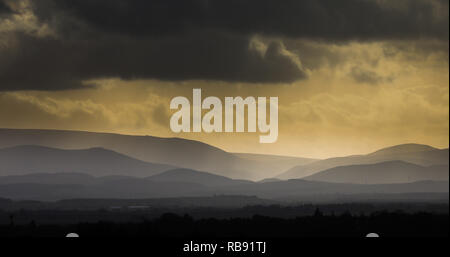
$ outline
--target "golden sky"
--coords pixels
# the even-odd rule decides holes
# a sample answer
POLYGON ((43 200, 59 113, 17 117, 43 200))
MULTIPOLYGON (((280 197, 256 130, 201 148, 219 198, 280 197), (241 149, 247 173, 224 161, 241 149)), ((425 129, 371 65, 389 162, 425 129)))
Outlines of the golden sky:
MULTIPOLYGON (((320 158, 366 153, 388 146, 405 143, 419 143, 447 149, 449 142, 449 85, 448 40, 425 38, 410 39, 348 40, 344 43, 279 36, 252 35, 248 47, 255 47, 264 53, 274 41, 279 48, 278 53, 295 61, 307 78, 293 81, 271 82, 253 82, 226 81, 219 79, 179 79, 173 80, 145 78, 141 79, 123 78, 113 76, 83 80, 84 86, 60 90, 0 90, 0 128, 28 128, 80 130, 166 137, 180 137, 202 141, 232 152, 248 152, 320 158), (201 133, 175 134, 170 131, 169 120, 171 113, 169 103, 172 98, 180 95, 192 98, 192 88, 201 88, 203 96, 217 96, 222 99, 226 96, 279 96, 279 136, 276 144, 259 144, 259 133, 201 133)), ((18 30, 34 33, 37 38, 53 34, 46 24, 36 25, 35 17, 29 13, 4 20, 0 25, 0 36, 18 30)), ((6 36, 1 41, 4 50, 8 48, 8 44, 14 44, 14 37, 6 36)), ((60 58, 71 58, 68 54, 60 58)))

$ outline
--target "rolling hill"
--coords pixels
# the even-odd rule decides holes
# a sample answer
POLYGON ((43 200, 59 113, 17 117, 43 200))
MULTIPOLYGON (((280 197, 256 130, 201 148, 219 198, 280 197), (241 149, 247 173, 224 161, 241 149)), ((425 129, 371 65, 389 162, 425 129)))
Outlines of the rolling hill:
MULTIPOLYGON (((5 148, 24 145, 36 145, 69 150, 77 149, 100 148, 108 149, 131 157, 145 162, 166 164, 172 166, 208 172, 214 174, 231 178, 240 179, 260 180, 266 178, 275 176, 283 170, 293 167, 299 163, 292 163, 292 158, 282 159, 277 161, 278 165, 268 165, 267 162, 262 162, 258 160, 246 158, 242 158, 237 154, 229 153, 207 144, 195 141, 177 138, 161 138, 149 136, 134 136, 104 133, 99 133, 76 131, 44 130, 10 129, 0 129, 0 148, 5 148), (288 163, 282 166, 284 161, 288 163)), ((298 159, 302 162, 302 157, 298 159)))
MULTIPOLYGON (((180 197, 204 197, 218 195, 231 195, 254 196, 266 199, 295 199, 306 202, 312 202, 325 199, 339 199, 357 197, 364 199, 361 195, 373 195, 420 194, 432 194, 443 193, 448 195, 448 182, 440 182, 426 181, 403 184, 371 185, 332 183, 298 180, 293 180, 278 182, 245 184, 215 188, 208 187, 193 183, 155 182, 140 178, 117 181, 110 181, 98 184, 87 185, 65 184, 35 184, 31 183, 11 184, 0 184, 0 198, 5 198, 17 200, 34 200, 53 201, 65 199, 138 199, 180 197)), ((415 201, 412 196, 408 201, 415 201)))
POLYGON ((112 175, 97 177, 82 173, 36 173, 23 175, 5 176, 0 176, 0 185, 17 184, 28 184, 51 185, 68 185, 99 186, 113 183, 120 184, 121 182, 125 184, 130 183, 145 183, 145 181, 160 183, 166 183, 193 184, 215 188, 245 184, 251 184, 255 182, 243 180, 236 180, 204 172, 186 169, 173 169, 148 177, 142 178, 136 177, 112 175))
POLYGON ((235 180, 225 177, 212 174, 209 173, 186 169, 176 169, 168 171, 149 177, 148 180, 156 182, 174 182, 193 183, 200 184, 204 186, 213 187, 219 187, 235 185, 252 183, 253 182, 242 180, 235 180))
POLYGON ((304 178, 305 180, 338 183, 374 184, 408 183, 425 180, 440 181, 448 181, 449 177, 449 165, 438 165, 426 167, 400 161, 390 161, 381 163, 361 165, 341 166, 329 169, 304 178))
POLYGON ((423 145, 415 144, 406 144, 385 148, 370 154, 364 155, 359 155, 343 157, 332 158, 321 160, 308 164, 294 167, 276 177, 280 179, 294 179, 307 177, 319 172, 336 167, 366 164, 372 164, 391 161, 402 161, 422 166, 443 165, 449 165, 449 149, 438 149, 423 145))
POLYGON ((297 157, 286 156, 270 155, 261 154, 241 153, 234 153, 234 155, 242 159, 254 161, 263 164, 266 169, 269 168, 280 171, 284 171, 296 166, 309 164, 319 160, 317 159, 297 157))
POLYGON ((442 193, 448 194, 448 181, 423 181, 411 183, 366 185, 345 183, 334 183, 300 180, 294 180, 259 183, 247 181, 236 181, 210 174, 188 170, 176 170, 167 172, 148 178, 139 178, 115 176, 93 178, 85 175, 83 180, 77 179, 69 180, 70 176, 83 177, 79 174, 72 174, 68 177, 60 177, 59 182, 50 174, 32 175, 10 178, 6 177, 0 178, 0 198, 5 198, 19 200, 40 200, 51 201, 80 198, 87 199, 138 199, 180 197, 205 197, 217 195, 231 195, 254 196, 266 199, 293 199, 306 202, 325 201, 344 199, 364 199, 366 194, 381 200, 397 199, 395 195, 401 194, 409 201, 413 201, 418 197, 423 200, 424 194, 428 200, 442 199, 442 193))
POLYGON ((122 175, 138 177, 146 177, 175 168, 171 166, 162 164, 149 163, 135 159, 129 157, 112 151, 100 148, 96 148, 79 150, 64 150, 40 146, 17 146, 8 148, 0 149, 0 176, 16 175, 20 175, 36 173, 84 173, 93 176, 99 176, 122 175))
POLYGON ((370 154, 341 157, 319 160, 303 158, 254 154, 230 153, 200 142, 176 138, 162 138, 147 136, 132 136, 113 134, 70 131, 40 130, 0 129, 0 147, 7 147, 0 154, 0 160, 3 164, 0 168, 0 175, 17 175, 33 173, 84 173, 95 176, 106 176, 110 175, 123 176, 148 177, 164 171, 170 170, 174 167, 205 172, 224 177, 235 179, 258 181, 268 178, 287 179, 296 179, 308 177, 318 172, 341 166, 362 165, 393 161, 402 161, 421 166, 443 166, 448 165, 448 149, 437 149, 426 145, 412 144, 401 145, 385 148, 370 154), (36 146, 43 146, 36 155, 25 153, 36 146), (63 157, 69 153, 78 155, 78 157, 63 157), (36 145, 27 150, 23 145, 36 145), (25 152, 12 150, 17 147, 25 152), (2 153, 8 157, 1 159, 2 153), (8 156, 4 151, 10 151, 8 156), (46 155, 43 160, 41 155, 46 155), (51 160, 57 160, 54 164, 51 160), (59 148, 64 150, 52 149, 59 148))
POLYGON ((0 184, 45 184, 49 185, 68 184, 86 185, 93 184, 97 183, 97 178, 87 174, 81 173, 34 173, 32 174, 20 175, 4 176, 0 176, 0 184))

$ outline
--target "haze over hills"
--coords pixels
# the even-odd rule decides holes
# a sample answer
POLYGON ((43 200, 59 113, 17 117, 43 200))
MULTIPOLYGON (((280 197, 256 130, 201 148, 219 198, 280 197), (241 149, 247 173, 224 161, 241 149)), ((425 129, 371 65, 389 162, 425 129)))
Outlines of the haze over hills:
MULTIPOLYGON (((164 164, 198 171, 202 171, 234 179, 241 179, 257 181, 268 178, 289 179, 306 177, 318 172, 340 166, 348 166, 362 164, 372 164, 398 160, 423 166, 440 165, 448 165, 448 149, 437 149, 426 145, 408 144, 385 148, 370 154, 317 160, 306 158, 253 154, 229 153, 222 150, 200 142, 176 138, 160 138, 148 136, 134 136, 100 133, 69 131, 0 129, 0 147, 7 147, 32 144, 65 149, 84 149, 94 147, 99 147, 111 150, 145 162, 164 164)), ((58 172, 53 170, 40 170, 41 173, 58 172)), ((126 172, 118 175, 125 176, 136 176, 126 172)), ((71 170, 70 172, 88 173, 82 170, 71 170)))
MULTIPOLYGON (((225 188, 223 192, 241 195, 254 195, 263 198, 271 199, 286 198, 302 199, 306 201, 314 201, 315 199, 338 198, 345 196, 352 196, 364 194, 392 194, 415 193, 448 193, 449 181, 423 181, 411 183, 393 184, 378 184, 370 185, 339 183, 329 183, 325 182, 309 181, 297 179, 293 180, 264 183, 256 183, 249 185, 241 185, 225 188)), ((219 189, 218 193, 222 193, 219 189)))
POLYGON ((204 172, 186 169, 173 169, 149 177, 137 178, 139 177, 121 176, 103 176, 97 177, 82 173, 36 173, 23 175, 5 176, 0 176, 0 184, 30 184, 53 185, 69 184, 76 185, 99 185, 107 183, 127 182, 144 181, 167 183, 182 183, 195 184, 208 187, 219 187, 230 186, 253 183, 254 182, 243 180, 236 180, 204 172))
POLYGON ((258 196, 265 199, 290 198, 302 199, 306 201, 317 199, 326 199, 369 194, 432 194, 425 196, 433 199, 433 194, 448 192, 448 149, 436 149, 429 146, 413 144, 401 145, 382 149, 371 154, 316 160, 312 159, 269 155, 229 153, 199 142, 180 139, 169 139, 150 137, 140 137, 84 132, 0 129, 0 146, 9 146, 0 150, 0 197, 16 199, 41 200, 57 200, 71 198, 110 198, 129 199, 224 195, 258 196), (115 148, 139 156, 139 159, 111 150, 97 147, 86 149, 72 149, 89 145, 115 148), (283 169, 300 164, 278 178, 264 176, 272 174, 279 174, 283 169), (165 163, 141 161, 146 158, 160 160, 165 163), (202 168, 195 169, 184 166, 175 167, 175 163, 202 168), (305 178, 285 181, 279 179, 292 177, 305 178), (67 149, 58 149, 43 145, 49 144, 67 149), (12 145, 32 142, 37 145, 12 145), (254 182, 247 179, 261 181, 254 182))
POLYGON ((252 183, 251 181, 239 180, 234 180, 226 177, 215 175, 209 173, 186 169, 176 169, 168 171, 150 177, 147 179, 156 182, 180 182, 193 183, 200 184, 204 186, 215 187, 219 187, 235 185, 252 183))
MULTIPOLYGON (((125 211, 142 210, 149 209, 152 214, 161 215, 169 211, 172 212, 176 210, 180 211, 182 216, 186 213, 186 209, 191 208, 197 209, 200 208, 221 208, 216 212, 223 214, 223 208, 229 209, 234 208, 244 208, 248 206, 273 206, 281 202, 272 200, 258 198, 253 196, 213 196, 211 197, 189 197, 138 199, 111 199, 107 198, 101 199, 87 199, 83 198, 75 199, 69 199, 54 201, 25 201, 5 199, 0 198, 0 210, 6 211, 23 210, 52 210, 71 211, 75 210, 79 211, 120 210, 125 211)), ((143 220, 141 215, 137 220, 143 220)), ((51 216, 48 218, 51 220, 51 216)))
POLYGON ((93 176, 87 174, 81 173, 34 173, 32 174, 20 175, 4 176, 0 176, 0 184, 45 184, 49 185, 68 184, 86 185, 93 184, 97 183, 97 178, 93 176))
POLYGON ((262 154, 240 153, 234 153, 234 155, 240 158, 255 161, 264 164, 265 167, 270 167, 275 170, 284 170, 284 171, 296 166, 309 164, 319 160, 317 159, 308 158, 294 157, 287 156, 269 155, 262 154))
POLYGON ((426 180, 441 181, 448 181, 449 177, 449 165, 437 165, 426 167, 421 166, 401 161, 389 161, 380 163, 359 165, 341 166, 329 169, 304 178, 306 180, 339 183, 373 184, 407 183, 426 180))
MULTIPOLYGON (((81 184, 48 184, 24 183, 0 184, 0 197, 17 200, 34 200, 53 201, 65 199, 74 199, 78 198, 91 199, 141 199, 175 197, 193 197, 223 195, 232 195, 255 196, 266 199, 298 199, 309 202, 326 199, 335 199, 356 197, 364 194, 379 195, 412 194, 425 194, 448 193, 448 182, 440 182, 426 181, 403 184, 388 184, 368 185, 337 183, 332 183, 298 180, 262 183, 243 183, 235 185, 216 187, 205 186, 197 183, 179 182, 157 182, 142 178, 123 178, 125 179, 103 181, 99 183, 81 184)), ((389 200, 389 196, 379 198, 389 200)))
MULTIPOLYGON (((207 172, 231 178, 242 179, 260 180, 269 177, 274 177, 282 171, 278 165, 268 165, 267 163, 240 157, 234 154, 226 152, 222 150, 201 142, 177 138, 161 138, 149 136, 133 136, 114 134, 75 131, 43 130, 0 129, 0 148, 24 145, 40 145, 54 148, 69 149, 83 149, 100 147, 114 151, 146 162, 166 164, 174 166, 207 172)), ((295 166, 295 164, 284 166, 289 168, 295 166)), ((291 157, 287 161, 292 162, 291 157)))
POLYGON ((0 184, 30 184, 53 185, 98 185, 104 183, 118 181, 130 181, 144 179, 144 178, 125 176, 116 175, 106 176, 102 176, 98 177, 82 173, 34 173, 32 174, 21 175, 5 176, 0 176, 0 184))
POLYGON ((198 192, 205 191, 204 187, 198 184, 180 183, 168 183, 155 182, 143 179, 125 179, 121 180, 108 181, 103 183, 90 185, 68 184, 36 184, 32 183, 14 184, 0 184, 1 195, 5 198, 27 200, 37 200, 52 201, 66 199, 82 198, 91 199, 102 199, 106 198, 121 199, 133 199, 156 198, 194 196, 203 195, 198 192))
POLYGON ((275 178, 267 178, 269 179, 264 179, 260 181, 257 182, 259 183, 264 183, 277 182, 282 181, 282 180, 275 178))
POLYGON ((448 193, 448 181, 423 181, 412 183, 363 185, 346 183, 334 183, 300 180, 290 180, 286 181, 268 180, 263 183, 230 179, 225 177, 186 169, 176 169, 163 172, 154 176, 137 178, 138 177, 112 176, 96 177, 80 173, 36 174, 17 176, 6 176, 0 177, 0 197, 21 200, 39 200, 50 201, 79 198, 92 199, 134 199, 180 197, 190 197, 222 195, 231 195, 254 196, 266 199, 299 199, 303 201, 325 201, 338 200, 345 196, 347 199, 364 198, 360 195, 369 194, 382 200, 394 199, 396 194, 420 194, 411 197, 412 202, 415 196, 432 200, 442 199, 442 193, 448 193))
POLYGON ((169 170, 175 167, 163 164, 149 163, 135 159, 129 157, 112 151, 100 148, 96 148, 80 150, 63 150, 40 146, 17 146, 15 147, 0 149, 0 176, 15 175, 21 175, 35 173, 83 173, 95 176, 124 175, 139 177, 145 177, 169 170))
POLYGON ((422 166, 443 165, 449 165, 449 149, 438 149, 423 145, 415 144, 406 144, 385 148, 370 154, 364 155, 359 155, 343 157, 332 158, 321 160, 308 164, 294 167, 287 171, 276 177, 280 179, 287 179, 304 178, 312 175, 318 172, 341 166, 347 166, 365 164, 372 164, 391 161, 402 161, 422 166))
POLYGON ((401 145, 397 145, 381 149, 367 155, 372 156, 390 156, 400 154, 414 153, 431 151, 436 150, 438 149, 427 145, 419 144, 403 144, 401 145))

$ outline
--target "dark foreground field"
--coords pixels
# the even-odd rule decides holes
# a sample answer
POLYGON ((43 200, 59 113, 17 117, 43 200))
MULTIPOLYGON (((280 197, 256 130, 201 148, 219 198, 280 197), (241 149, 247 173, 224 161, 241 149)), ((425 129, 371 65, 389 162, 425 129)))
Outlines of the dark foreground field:
POLYGON ((309 205, 293 207, 269 206, 249 207, 234 209, 216 209, 210 208, 180 209, 171 213, 160 214, 167 210, 154 210, 116 211, 106 210, 72 211, 32 210, 0 211, 0 237, 63 237, 70 232, 78 233, 83 237, 128 237, 197 238, 219 239, 228 238, 257 238, 261 239, 307 237, 362 237, 374 231, 384 237, 448 237, 449 224, 448 205, 435 205, 427 207, 428 211, 418 211, 419 206, 392 205, 388 206, 358 205, 333 205, 315 206, 309 205), (396 206, 404 211, 395 210, 396 206))

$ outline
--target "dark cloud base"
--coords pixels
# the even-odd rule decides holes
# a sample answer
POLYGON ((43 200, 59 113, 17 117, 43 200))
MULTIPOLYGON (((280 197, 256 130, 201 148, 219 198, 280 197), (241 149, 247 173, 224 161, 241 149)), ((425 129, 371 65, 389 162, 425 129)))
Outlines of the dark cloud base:
POLYGON ((37 15, 44 21, 50 21, 56 17, 66 19, 66 23, 61 25, 61 29, 67 31, 64 25, 75 27, 83 24, 100 31, 138 36, 159 35, 177 33, 194 29, 224 30, 246 34, 258 34, 331 40, 369 40, 392 39, 414 39, 421 37, 448 39, 448 1, 432 0, 405 0, 387 1, 365 0, 205 0, 96 0, 84 1, 62 0, 38 0, 35 5, 37 15), (441 17, 435 15, 442 12, 441 17))
MULTIPOLYGON (((307 72, 296 55, 287 51, 281 41, 273 40, 265 44, 266 50, 253 48, 251 42, 254 37, 290 39, 310 39, 336 43, 344 43, 356 40, 405 40, 428 39, 448 41, 448 1, 436 0, 408 0, 388 1, 366 0, 219 0, 104 0, 75 1, 71 0, 31 0, 31 9, 41 25, 46 24, 56 35, 45 37, 19 31, 4 33, 0 36, 14 39, 14 46, 0 48, 0 91, 19 90, 62 90, 82 87, 85 80, 118 77, 126 80, 139 79, 154 79, 174 81, 187 80, 208 80, 255 83, 290 83, 307 78, 307 72)), ((368 81, 376 81, 377 77, 357 72, 355 77, 368 81)), ((0 0, 0 12, 7 13, 11 11, 4 1, 0 0)))
POLYGON ((214 33, 193 36, 187 35, 157 39, 134 40, 130 39, 107 39, 86 41, 76 40, 43 39, 16 33, 19 43, 13 51, 9 49, 0 55, 9 64, 0 71, 1 90, 57 90, 83 87, 82 82, 87 80, 94 79, 116 77, 127 80, 139 79, 180 80, 209 80, 257 83, 287 83, 306 78, 306 73, 294 58, 284 53, 285 49, 281 43, 276 41, 269 44, 265 53, 250 48, 250 39, 242 36, 232 36, 214 33))
POLYGON ((4 2, 0 1, 0 15, 9 14, 13 13, 12 12, 12 11, 4 2))

